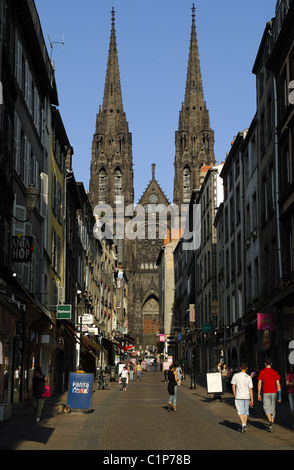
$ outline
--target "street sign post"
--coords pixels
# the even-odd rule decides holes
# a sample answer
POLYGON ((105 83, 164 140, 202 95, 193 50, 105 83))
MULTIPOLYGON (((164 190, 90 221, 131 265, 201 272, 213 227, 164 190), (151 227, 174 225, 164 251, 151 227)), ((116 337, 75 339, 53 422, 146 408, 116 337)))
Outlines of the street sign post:
POLYGON ((71 305, 58 305, 57 308, 57 319, 66 320, 70 320, 71 318, 71 305))

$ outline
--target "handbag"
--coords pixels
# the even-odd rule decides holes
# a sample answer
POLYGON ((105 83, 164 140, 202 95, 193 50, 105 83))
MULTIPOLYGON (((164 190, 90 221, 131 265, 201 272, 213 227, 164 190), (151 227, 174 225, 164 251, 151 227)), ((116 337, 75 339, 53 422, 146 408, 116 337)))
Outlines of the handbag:
POLYGON ((45 386, 45 390, 42 394, 42 398, 51 397, 51 394, 49 385, 47 385, 45 386))

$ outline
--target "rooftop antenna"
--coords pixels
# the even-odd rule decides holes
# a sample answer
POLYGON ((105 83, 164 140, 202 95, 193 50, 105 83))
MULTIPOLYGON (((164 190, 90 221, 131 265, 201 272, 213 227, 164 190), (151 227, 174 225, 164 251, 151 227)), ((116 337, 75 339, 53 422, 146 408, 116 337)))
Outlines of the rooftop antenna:
POLYGON ((65 42, 64 39, 64 35, 62 35, 62 41, 60 42, 53 41, 52 43, 48 34, 48 37, 51 49, 50 60, 52 64, 52 60, 53 46, 55 44, 61 44, 63 47, 64 50, 64 46, 65 42))

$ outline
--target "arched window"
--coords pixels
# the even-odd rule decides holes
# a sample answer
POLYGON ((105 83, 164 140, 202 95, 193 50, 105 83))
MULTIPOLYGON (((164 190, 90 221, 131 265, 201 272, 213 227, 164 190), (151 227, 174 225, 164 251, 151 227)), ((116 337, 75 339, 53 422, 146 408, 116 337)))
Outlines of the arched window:
POLYGON ((120 196, 122 193, 122 174, 120 169, 118 167, 114 172, 114 196, 120 196))
POLYGON ((187 166, 186 166, 183 171, 183 202, 188 202, 190 201, 191 193, 191 172, 189 167, 187 166))
POLYGON ((104 168, 102 168, 99 172, 99 203, 104 202, 106 202, 106 180, 107 182, 106 172, 104 168))

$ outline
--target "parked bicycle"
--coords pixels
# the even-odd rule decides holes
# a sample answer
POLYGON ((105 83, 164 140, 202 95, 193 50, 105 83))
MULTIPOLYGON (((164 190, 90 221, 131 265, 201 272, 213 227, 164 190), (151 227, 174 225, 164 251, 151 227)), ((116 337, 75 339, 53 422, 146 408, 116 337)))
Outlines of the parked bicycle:
POLYGON ((111 387, 110 384, 109 376, 104 376, 102 371, 95 377, 93 385, 94 389, 99 390, 110 390, 111 387))

